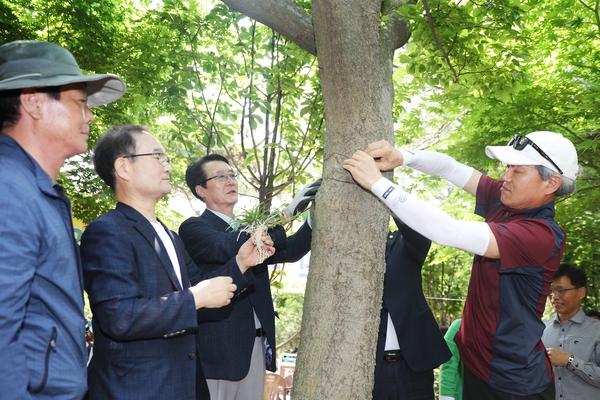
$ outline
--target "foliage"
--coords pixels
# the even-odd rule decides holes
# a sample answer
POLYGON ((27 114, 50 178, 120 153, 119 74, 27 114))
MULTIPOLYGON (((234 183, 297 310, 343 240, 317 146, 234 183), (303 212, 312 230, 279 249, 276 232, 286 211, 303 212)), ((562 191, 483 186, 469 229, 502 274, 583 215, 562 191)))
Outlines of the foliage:
MULTIPOLYGON (((126 95, 117 102, 93 109, 95 117, 90 138, 90 150, 100 133, 115 124, 134 123, 147 125, 159 138, 174 160, 172 180, 178 193, 187 191, 183 177, 187 164, 203 155, 215 151, 228 155, 235 168, 243 173, 243 186, 269 209, 273 197, 295 191, 295 184, 303 185, 318 168, 324 122, 314 58, 288 43, 286 39, 220 4, 206 11, 203 2, 171 0, 164 1, 162 7, 151 8, 149 2, 113 0, 99 2, 78 0, 72 2, 23 0, 7 3, 2 0, 2 9, 10 22, 5 39, 21 38, 45 40, 63 45, 73 53, 81 68, 88 72, 111 72, 123 77, 129 87, 126 95)), ((74 216, 88 222, 112 207, 114 200, 111 193, 94 175, 88 154, 70 160, 61 177, 74 204, 74 216)))
MULTIPOLYGON (((296 293, 289 293, 278 291, 276 297, 276 310, 279 316, 276 320, 276 341, 278 345, 284 343, 295 335, 300 331, 303 305, 305 295, 296 293)), ((299 336, 285 345, 278 353, 288 351, 298 347, 299 341, 299 336)))
MULTIPOLYGON (((72 52, 82 70, 88 73, 103 73, 110 72, 124 77, 128 85, 128 91, 120 101, 92 109, 95 119, 90 130, 89 148, 92 148, 99 135, 113 125, 133 122, 143 124, 150 123, 146 113, 151 108, 145 98, 136 95, 127 77, 136 74, 128 72, 134 67, 127 63, 127 49, 130 42, 130 24, 139 11, 133 4, 143 5, 145 2, 130 2, 113 0, 98 2, 77 0, 70 2, 31 0, 33 1, 14 1, 9 4, 1 3, 11 9, 17 19, 16 23, 27 34, 21 39, 44 40, 60 44, 72 52)), ((69 196, 72 200, 74 216, 87 223, 114 206, 113 195, 94 173, 91 161, 91 154, 89 153, 69 159, 59 178, 69 196)))
POLYGON ((531 7, 524 2, 505 0, 495 1, 492 7, 486 2, 434 0, 409 4, 396 10, 411 22, 411 41, 406 52, 400 52, 397 58, 411 79, 406 92, 401 93, 408 100, 415 94, 433 88, 441 88, 445 94, 473 94, 484 98, 493 97, 506 102, 512 93, 518 90, 522 81, 528 77, 521 71, 530 51, 534 50, 531 42, 521 33, 524 19, 531 7))
POLYGON ((243 228, 242 232, 246 232, 251 235, 255 232, 257 226, 263 226, 267 229, 290 222, 285 216, 283 212, 277 211, 272 212, 264 211, 262 205, 258 205, 258 206, 248 209, 243 210, 237 217, 234 224, 230 227, 234 230, 243 228))
POLYGON ((152 16, 176 36, 181 49, 171 50, 170 57, 176 57, 177 62, 171 62, 169 78, 164 89, 166 110, 172 117, 168 135, 169 145, 177 148, 179 155, 191 161, 206 153, 219 152, 226 154, 234 168, 242 172, 243 185, 256 194, 259 203, 270 209, 271 200, 289 186, 303 183, 307 180, 306 169, 319 159, 324 122, 313 57, 305 54, 273 31, 230 10, 222 4, 218 4, 204 16, 199 12, 196 2, 164 1, 164 7, 152 16))
POLYGON ((287 218, 282 211, 267 212, 263 210, 263 205, 260 204, 254 208, 244 210, 231 226, 233 230, 240 229, 240 233, 247 233, 253 241, 260 255, 260 259, 259 263, 262 263, 267 257, 265 246, 262 240, 262 234, 267 232, 268 230, 277 226, 287 224, 292 222, 294 217, 287 218))
POLYGON ((0 43, 4 43, 16 40, 22 40, 34 37, 34 35, 28 26, 21 24, 11 8, 2 1, 0 4, 0 43))

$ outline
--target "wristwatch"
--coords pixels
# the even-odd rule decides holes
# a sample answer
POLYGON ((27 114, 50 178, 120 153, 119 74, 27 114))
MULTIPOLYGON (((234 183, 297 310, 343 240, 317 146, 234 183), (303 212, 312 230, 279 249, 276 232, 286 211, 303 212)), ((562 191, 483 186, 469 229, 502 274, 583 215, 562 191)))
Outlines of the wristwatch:
POLYGON ((569 368, 567 367, 571 366, 574 360, 574 356, 571 354, 568 359, 568 362, 566 367, 569 368))

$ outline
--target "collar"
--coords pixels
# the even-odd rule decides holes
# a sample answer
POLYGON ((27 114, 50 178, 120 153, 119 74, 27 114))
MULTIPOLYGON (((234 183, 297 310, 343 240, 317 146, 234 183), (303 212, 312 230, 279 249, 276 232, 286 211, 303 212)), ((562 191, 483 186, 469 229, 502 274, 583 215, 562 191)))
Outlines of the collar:
POLYGON ((11 137, 5 134, 0 133, 0 143, 5 143, 16 150, 14 151, 21 153, 22 159, 29 161, 29 164, 24 163, 23 166, 32 171, 36 178, 36 182, 39 189, 45 194, 51 197, 58 197, 53 187, 57 182, 52 179, 42 168, 34 158, 16 141, 11 137))
POLYGON ((553 219, 555 216, 555 199, 549 202, 538 207, 524 210, 527 217, 530 218, 553 219))
MULTIPOLYGON (((568 320, 564 322, 566 323, 569 321, 580 324, 583 323, 584 319, 586 316, 582 308, 580 308, 579 311, 568 320)), ((554 318, 555 322, 558 322, 560 325, 560 320, 558 316, 558 314, 556 314, 554 318)))
POLYGON ((224 214, 217 211, 211 209, 207 207, 206 209, 210 211, 223 220, 227 223, 230 224, 236 219, 235 216, 232 218, 224 214))

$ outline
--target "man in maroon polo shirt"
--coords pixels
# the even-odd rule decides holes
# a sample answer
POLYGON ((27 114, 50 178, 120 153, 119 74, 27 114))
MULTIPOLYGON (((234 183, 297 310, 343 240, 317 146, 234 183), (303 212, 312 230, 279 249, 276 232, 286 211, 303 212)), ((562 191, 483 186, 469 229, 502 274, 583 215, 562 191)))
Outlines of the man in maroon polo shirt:
POLYGON ((438 244, 452 246, 475 254, 461 328, 455 338, 465 369, 464 399, 520 399, 553 400, 555 395, 552 367, 540 338, 544 329, 541 318, 552 277, 556 271, 565 246, 565 234, 554 220, 554 199, 575 192, 575 179, 579 171, 575 148, 569 140, 554 132, 540 131, 513 138, 507 146, 487 146, 485 154, 506 164, 507 168, 499 180, 492 179, 448 156, 434 152, 397 150, 385 141, 373 143, 344 162, 344 167, 362 187, 371 190, 406 224, 438 244), (476 197, 476 213, 485 218, 485 222, 459 221, 430 205, 413 197, 382 176, 381 171, 391 170, 402 164, 426 173, 443 177, 476 197))

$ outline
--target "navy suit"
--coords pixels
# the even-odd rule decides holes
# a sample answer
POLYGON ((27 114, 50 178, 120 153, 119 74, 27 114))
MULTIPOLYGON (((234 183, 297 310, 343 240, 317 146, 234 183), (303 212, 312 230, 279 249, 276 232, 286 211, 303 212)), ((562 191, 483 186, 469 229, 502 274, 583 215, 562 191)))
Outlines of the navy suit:
MULTIPOLYGON (((377 390, 377 378, 382 371, 386 334, 389 313, 393 322, 402 355, 409 370, 417 374, 430 372, 433 380, 432 370, 449 359, 452 355, 446 344, 431 310, 425 299, 422 289, 422 279, 421 270, 431 244, 429 240, 411 229, 400 221, 395 220, 399 230, 389 234, 386 246, 386 270, 385 274, 381 324, 380 323, 375 373, 377 390)), ((433 399, 433 387, 431 387, 431 394, 433 399)), ((408 398, 405 394, 402 398, 408 398)))
MULTIPOLYGON (((296 234, 287 238, 281 225, 268 231, 275 244, 276 253, 262 264, 249 269, 245 274, 254 276, 254 284, 233 299, 230 305, 216 310, 208 310, 203 314, 213 320, 205 322, 199 326, 199 336, 202 340, 199 345, 204 373, 207 379, 218 379, 236 381, 242 379, 248 374, 256 332, 253 311, 256 312, 271 348, 275 350, 275 314, 270 289, 268 264, 297 261, 309 251, 312 237, 312 229, 305 222, 296 234)), ((249 236, 245 233, 230 229, 228 223, 208 209, 201 216, 188 218, 180 227, 179 232, 187 250, 194 261, 206 273, 219 268, 236 253, 249 236)), ((267 369, 275 372, 275 354, 268 362, 267 369)))
MULTIPOLYGON (((89 366, 89 399, 166 399, 181 400, 198 398, 209 398, 205 380, 197 367, 197 336, 198 317, 192 292, 184 289, 204 278, 185 250, 179 237, 169 231, 179 260, 182 285, 178 280, 166 249, 150 222, 136 210, 119 202, 116 208, 99 217, 86 228, 81 240, 81 252, 84 274, 85 288, 88 293, 93 314, 93 323, 95 338, 94 355, 89 366)), ((240 290, 249 283, 242 275, 235 261, 231 260, 222 270, 209 275, 231 275, 240 290)))

